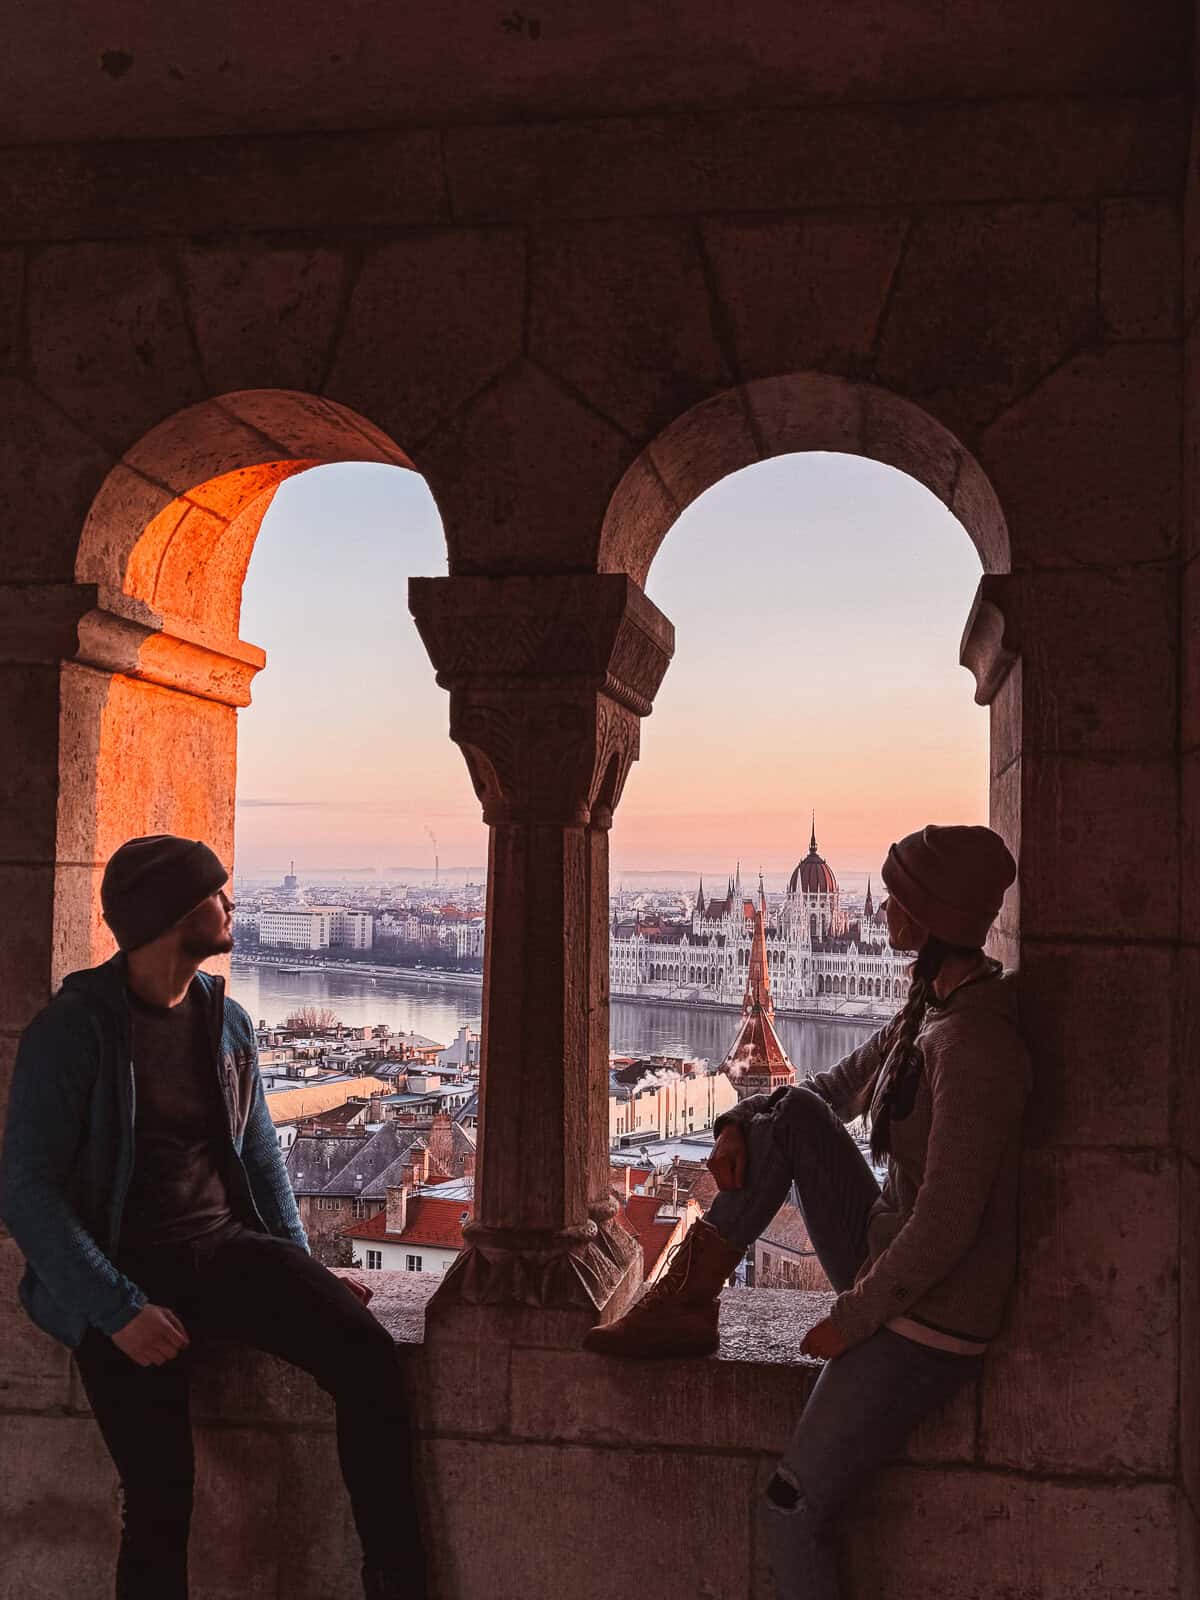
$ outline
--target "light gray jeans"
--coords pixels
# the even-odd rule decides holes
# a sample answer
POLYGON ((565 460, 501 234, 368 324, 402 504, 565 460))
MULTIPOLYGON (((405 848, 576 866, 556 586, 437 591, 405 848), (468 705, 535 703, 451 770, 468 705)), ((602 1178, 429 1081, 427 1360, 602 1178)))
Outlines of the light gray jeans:
MULTIPOLYGON (((914 1427, 981 1371, 982 1359, 933 1350, 884 1328, 824 1366, 768 1487, 762 1510, 777 1600, 838 1600, 840 1589, 832 1520, 873 1470, 899 1453, 914 1427)), ((743 1189, 718 1193, 705 1218, 730 1243, 748 1247, 767 1226, 795 1184, 813 1246, 835 1290, 849 1289, 867 1252, 867 1220, 880 1188, 847 1130, 815 1091, 798 1085, 771 1110, 743 1125, 749 1153, 743 1189)))

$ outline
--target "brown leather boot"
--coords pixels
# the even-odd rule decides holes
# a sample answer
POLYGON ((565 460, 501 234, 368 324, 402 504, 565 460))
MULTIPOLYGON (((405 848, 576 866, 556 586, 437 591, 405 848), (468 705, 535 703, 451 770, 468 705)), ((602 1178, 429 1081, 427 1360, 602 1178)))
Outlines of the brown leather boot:
POLYGON ((702 1356, 715 1352, 718 1347, 719 1292, 744 1253, 742 1248, 728 1244, 713 1227, 701 1219, 694 1223, 676 1249, 669 1270, 643 1293, 639 1300, 620 1318, 610 1324, 596 1326, 584 1337, 584 1348, 594 1352, 633 1358, 702 1356))

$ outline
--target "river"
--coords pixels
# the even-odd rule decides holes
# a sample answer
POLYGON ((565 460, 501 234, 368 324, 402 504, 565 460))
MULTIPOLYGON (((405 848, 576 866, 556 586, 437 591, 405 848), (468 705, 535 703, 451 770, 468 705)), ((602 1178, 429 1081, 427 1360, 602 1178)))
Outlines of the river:
MULTIPOLYGON (((290 974, 275 968, 234 961, 229 990, 254 1019, 277 1025, 297 1006, 329 1007, 344 1023, 356 1025, 386 1023, 391 1030, 414 1031, 448 1045, 463 1024, 479 1028, 482 997, 478 984, 403 971, 372 977, 345 970, 308 969, 290 974)), ((610 1007, 610 1037, 613 1050, 633 1054, 683 1054, 720 1062, 732 1041, 739 1021, 736 1013, 613 1000, 610 1007)), ((861 1044, 870 1033, 867 1027, 840 1022, 780 1017, 775 1026, 800 1076, 827 1067, 861 1044)))

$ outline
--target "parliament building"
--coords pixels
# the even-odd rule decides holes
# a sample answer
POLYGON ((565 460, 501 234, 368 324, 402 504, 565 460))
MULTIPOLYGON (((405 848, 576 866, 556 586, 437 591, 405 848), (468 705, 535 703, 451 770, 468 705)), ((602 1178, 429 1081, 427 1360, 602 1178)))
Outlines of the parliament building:
MULTIPOLYGON (((873 902, 870 883, 861 915, 851 916, 842 907, 838 879, 818 851, 814 823, 808 854, 795 866, 783 901, 767 913, 766 948, 776 1006, 782 1011, 839 1011, 891 1015, 907 993, 911 953, 893 951, 888 942, 886 919, 873 902)), ((701 881, 690 919, 674 922, 640 916, 613 918, 610 937, 610 993, 615 996, 738 1006, 745 993, 755 933, 756 906, 753 896, 743 891, 739 869, 729 878, 724 896, 708 899, 701 881)))

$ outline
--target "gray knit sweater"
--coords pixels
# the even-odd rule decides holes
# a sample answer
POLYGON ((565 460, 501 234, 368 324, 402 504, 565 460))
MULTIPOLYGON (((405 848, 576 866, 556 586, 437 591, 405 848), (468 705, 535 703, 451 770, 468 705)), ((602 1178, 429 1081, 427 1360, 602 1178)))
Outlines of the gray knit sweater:
MULTIPOLYGON (((830 1314, 848 1344, 858 1343, 901 1314, 959 1338, 984 1342, 996 1335, 1016 1269, 1021 1121, 1031 1082, 1030 1058, 1017 1030, 1016 973, 1005 973, 961 986, 943 1005, 930 1005, 916 1040, 924 1065, 911 1115, 892 1122, 888 1175, 868 1225, 868 1255, 852 1288, 838 1297, 830 1314)), ((831 1069, 807 1080, 845 1123, 869 1110, 880 1078, 882 1030, 831 1069)), ((747 1097, 733 1113, 738 1118, 766 1108, 768 1095, 747 1097)))

